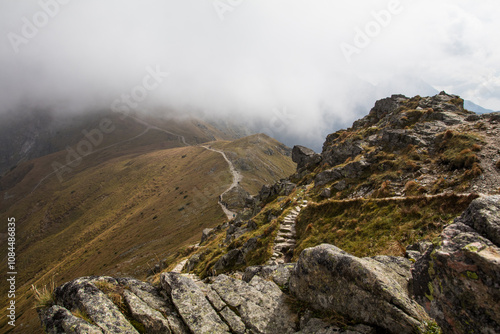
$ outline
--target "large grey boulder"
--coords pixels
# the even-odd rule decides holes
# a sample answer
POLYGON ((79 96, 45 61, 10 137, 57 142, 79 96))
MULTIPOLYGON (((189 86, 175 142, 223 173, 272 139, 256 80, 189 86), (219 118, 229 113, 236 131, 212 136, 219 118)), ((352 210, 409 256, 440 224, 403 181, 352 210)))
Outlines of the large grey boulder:
POLYGON ((92 283, 93 279, 88 277, 82 277, 69 282, 59 287, 54 290, 54 297, 57 304, 61 305, 70 310, 79 309, 89 316, 92 321, 106 333, 116 333, 137 334, 137 331, 130 323, 120 311, 116 305, 100 290, 92 283))
POLYGON ((202 232, 202 236, 199 244, 202 245, 205 241, 209 240, 209 238, 213 236, 215 231, 214 230, 213 228, 204 228, 202 232))
POLYGON ((189 330, 184 323, 175 309, 175 307, 169 299, 162 295, 161 291, 150 284, 131 278, 116 278, 117 282, 126 289, 128 289, 143 301, 151 308, 161 312, 167 320, 170 330, 174 334, 189 334, 189 330))
POLYGON ((229 277, 225 275, 218 275, 211 287, 227 305, 236 310, 245 326, 254 333, 265 334, 277 334, 294 333, 296 315, 290 310, 289 305, 286 301, 286 297, 276 284, 272 282, 264 280, 258 276, 253 277, 249 283, 229 277))
POLYGON ((317 174, 315 178, 315 187, 321 186, 334 181, 346 178, 356 178, 360 177, 365 170, 369 167, 369 163, 362 159, 341 166, 335 167, 331 169, 326 170, 317 174))
POLYGON ((324 244, 316 247, 305 249, 301 254, 298 262, 290 280, 290 291, 300 300, 306 302, 314 309, 321 311, 334 311, 344 315, 356 321, 379 327, 391 333, 417 333, 424 328, 423 322, 429 319, 422 307, 408 297, 407 286, 401 286, 405 281, 400 279, 400 275, 388 265, 371 258, 357 258, 332 245, 324 244))
POLYGON ((311 167, 317 164, 322 160, 321 156, 312 150, 308 148, 303 146, 298 145, 293 147, 292 152, 292 161, 297 163, 297 171, 305 168, 311 167))
POLYGON ((277 284, 280 288, 287 288, 290 280, 291 274, 295 269, 295 263, 287 263, 285 264, 268 265, 260 266, 255 266, 247 267, 243 275, 242 280, 246 282, 250 282, 255 275, 259 276, 266 280, 270 280, 277 284))
POLYGON ((245 262, 243 251, 241 249, 237 248, 238 249, 233 249, 228 252, 221 257, 217 261, 214 265, 214 269, 216 273, 220 273, 233 268, 238 265, 244 264, 245 262))
POLYGON ((177 273, 165 273, 161 275, 161 284, 171 298, 173 303, 186 324, 193 333, 213 333, 230 334, 229 328, 213 308, 198 285, 192 280, 177 273))
POLYGON ((101 329, 89 323, 81 318, 75 316, 65 308, 57 305, 55 305, 47 309, 38 310, 39 317, 46 333, 49 334, 102 334, 103 332, 101 329))
POLYGON ((498 240, 498 224, 500 216, 499 205, 500 196, 486 196, 474 200, 466 211, 450 225, 445 228, 441 234, 441 241, 438 245, 430 246, 416 262, 412 271, 413 279, 413 291, 416 299, 438 323, 445 333, 500 333, 500 248, 492 240, 498 240))
POLYGON ((479 233, 487 238, 497 246, 500 247, 500 195, 494 195, 492 196, 487 196, 476 199, 470 205, 458 220, 459 221, 464 223, 471 227, 479 233))
POLYGON ((261 201, 266 202, 270 198, 278 195, 282 196, 286 196, 290 194, 295 188, 296 184, 293 183, 286 179, 283 179, 272 185, 263 185, 257 197, 261 201))
POLYGON ((348 141, 337 143, 332 143, 328 144, 328 138, 324 145, 322 154, 323 160, 332 166, 342 164, 349 158, 353 159, 364 151, 360 141, 348 141))
POLYGON ((129 308, 131 314, 133 318, 143 324, 147 332, 153 334, 171 334, 169 324, 167 320, 159 311, 155 310, 150 307, 143 301, 133 293, 127 290, 123 290, 124 298, 129 308))

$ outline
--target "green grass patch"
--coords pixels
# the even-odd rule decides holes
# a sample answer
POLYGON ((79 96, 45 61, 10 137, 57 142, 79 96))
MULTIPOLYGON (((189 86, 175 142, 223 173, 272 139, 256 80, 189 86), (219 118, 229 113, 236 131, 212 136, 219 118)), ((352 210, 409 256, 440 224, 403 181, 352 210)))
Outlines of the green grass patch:
POLYGON ((298 240, 294 255, 295 260, 303 249, 325 243, 330 243, 356 256, 393 255, 403 255, 405 247, 422 239, 431 240, 440 234, 444 225, 463 212, 470 203, 478 195, 460 196, 451 194, 428 198, 424 196, 409 197, 402 199, 359 199, 339 201, 333 200, 317 204, 312 204, 303 210, 299 216, 296 227, 298 240))

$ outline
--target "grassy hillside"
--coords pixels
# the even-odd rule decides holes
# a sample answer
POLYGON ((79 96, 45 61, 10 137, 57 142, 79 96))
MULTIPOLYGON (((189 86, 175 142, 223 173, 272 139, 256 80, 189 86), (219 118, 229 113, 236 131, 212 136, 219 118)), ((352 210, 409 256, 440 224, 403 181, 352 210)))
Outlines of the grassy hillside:
POLYGON ((264 134, 256 134, 232 141, 220 141, 209 144, 213 147, 224 151, 236 168, 244 173, 244 177, 240 185, 253 195, 257 194, 260 190, 263 184, 271 184, 281 175, 290 176, 295 170, 296 166, 291 159, 291 150, 283 144, 264 134))
MULTIPOLYGON (((199 146, 185 146, 177 137, 156 129, 151 130, 132 141, 126 141, 83 158, 81 165, 65 175, 63 183, 54 175, 50 175, 52 161, 63 161, 67 152, 59 152, 21 164, 1 179, 2 217, 15 217, 17 222, 18 324, 29 326, 29 331, 35 333, 40 325, 33 307, 33 296, 29 289, 32 284, 42 286, 55 279, 56 285, 77 277, 91 275, 131 276, 144 279, 155 265, 164 264, 166 259, 199 241, 202 229, 220 224, 227 219, 218 202, 218 197, 233 182, 227 163, 222 155, 199 146)), ((264 160, 248 161, 272 182, 287 176, 292 170, 290 157, 276 154, 271 164, 286 167, 279 172, 264 160)), ((282 145, 268 137, 258 146, 247 144, 244 150, 249 157, 262 157, 261 151, 282 145)), ((197 136, 185 136, 186 142, 204 139, 194 129, 215 133, 206 126, 192 121, 182 133, 188 135, 191 128, 197 136)), ((244 186, 264 181, 246 170, 240 170, 244 180, 253 179, 244 186)), ((220 149, 226 146, 238 150, 238 143, 223 142, 220 149)), ((0 242, 5 250, 5 233, 0 242)), ((0 293, 6 293, 6 286, 2 285, 0 293)), ((239 143, 248 143, 253 140, 243 140, 239 143)), ((255 186, 250 191, 254 191, 259 187, 255 186)), ((219 142, 211 142, 215 147, 219 142)))
MULTIPOLYGON (((86 170, 62 184, 53 179, 22 201, 15 204, 5 213, 5 217, 17 217, 18 294, 26 297, 30 296, 28 289, 31 284, 44 285, 54 277, 58 284, 76 277, 96 274, 129 275, 144 277, 148 270, 163 258, 185 245, 195 243, 203 228, 222 222, 225 216, 217 203, 217 197, 230 182, 231 177, 224 158, 198 147, 187 147, 160 151, 137 156, 132 155, 116 158, 86 170)), ((32 299, 19 301, 19 307, 29 313, 19 319, 20 323, 33 319, 38 321, 31 307, 32 299)))

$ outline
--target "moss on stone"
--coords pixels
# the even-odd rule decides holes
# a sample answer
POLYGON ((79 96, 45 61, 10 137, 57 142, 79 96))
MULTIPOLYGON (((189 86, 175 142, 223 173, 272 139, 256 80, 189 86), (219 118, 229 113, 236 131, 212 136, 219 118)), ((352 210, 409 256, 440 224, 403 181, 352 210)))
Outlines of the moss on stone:
POLYGON ((466 274, 469 279, 477 280, 479 279, 479 275, 478 277, 477 273, 471 271, 467 271, 466 274))
POLYGON ((434 288, 431 281, 430 283, 429 281, 428 285, 428 289, 430 293, 431 294, 425 294, 425 296, 429 301, 433 301, 434 299, 434 295, 433 297, 434 292, 434 288))
POLYGON ((430 276, 435 276, 436 272, 434 268, 434 262, 432 261, 429 262, 429 267, 428 272, 430 276))

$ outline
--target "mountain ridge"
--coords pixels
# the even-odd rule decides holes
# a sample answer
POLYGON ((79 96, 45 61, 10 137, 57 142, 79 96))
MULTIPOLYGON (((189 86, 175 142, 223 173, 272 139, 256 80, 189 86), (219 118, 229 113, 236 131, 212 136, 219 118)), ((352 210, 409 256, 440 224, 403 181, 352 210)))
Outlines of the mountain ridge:
MULTIPOLYGON (((491 332, 499 329, 500 318, 495 299, 499 292, 491 282, 499 282, 497 223, 500 217, 500 148, 496 139, 500 133, 498 113, 479 115, 464 109, 462 98, 442 92, 435 96, 409 98, 398 94, 378 101, 367 116, 355 122, 351 128, 337 131, 327 137, 321 155, 300 145, 287 152, 297 164, 295 174, 264 186, 255 197, 244 194, 244 208, 236 218, 203 230, 201 241, 193 235, 188 241, 191 246, 178 251, 160 264, 160 272, 152 272, 146 282, 106 276, 84 277, 67 282, 46 295, 47 299, 38 305, 40 319, 47 330, 64 333, 69 325, 87 331, 121 332, 114 326, 125 326, 130 333, 159 331, 179 333, 321 333, 465 333, 487 327, 491 332), (184 274, 170 272, 182 260, 184 274), (463 283, 458 286, 451 283, 457 280, 463 283)), ((234 150, 233 165, 248 166, 243 151, 234 150)), ((259 142, 260 134, 246 139, 251 146, 259 142)), ((230 147, 231 143, 218 142, 209 144, 215 147, 230 147)), ((271 142, 272 155, 267 149, 262 152, 271 158, 277 147, 271 142)))
MULTIPOLYGON (((202 230, 227 218, 218 204, 218 197, 233 182, 228 163, 218 152, 211 152, 200 145, 218 144, 210 133, 217 134, 212 126, 200 120, 187 120, 184 132, 176 133, 170 128, 162 129, 159 121, 153 125, 148 118, 142 123, 129 118, 129 124, 135 124, 139 134, 149 127, 149 133, 133 140, 122 141, 83 157, 79 166, 68 165, 72 170, 59 179, 52 169, 54 161, 64 163, 67 151, 60 151, 22 163, 1 178, 2 213, 17 218, 17 254, 24 260, 19 263, 18 294, 29 298, 18 303, 19 321, 33 328, 35 318, 30 306, 33 295, 29 290, 30 284, 56 279, 63 280, 86 273, 131 274, 141 277, 163 265, 163 261, 171 255, 184 252, 202 230)), ((272 156, 273 161, 284 168, 280 171, 270 170, 271 180, 283 177, 293 171, 293 162, 284 152, 272 156)), ((254 146, 248 151, 254 151, 272 149, 283 144, 261 134, 261 147, 254 146)), ((259 167, 265 176, 269 167, 255 160, 253 168, 259 167)), ((250 171, 237 168, 245 178, 250 171)), ((222 145, 239 146, 228 141, 222 145)), ((227 135, 216 135, 228 139, 227 135)))

